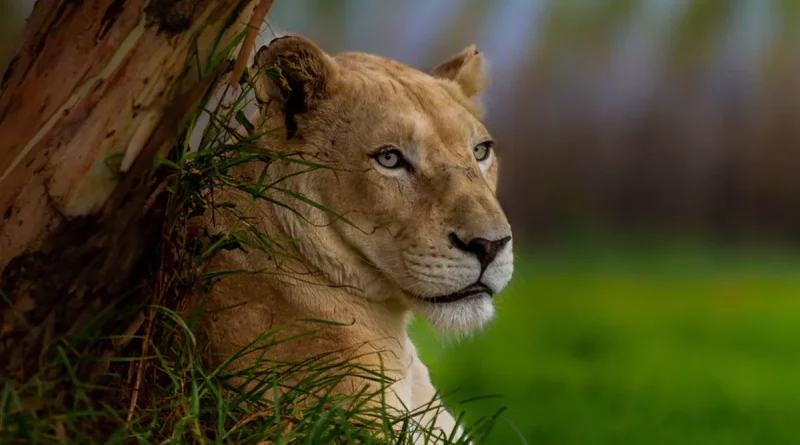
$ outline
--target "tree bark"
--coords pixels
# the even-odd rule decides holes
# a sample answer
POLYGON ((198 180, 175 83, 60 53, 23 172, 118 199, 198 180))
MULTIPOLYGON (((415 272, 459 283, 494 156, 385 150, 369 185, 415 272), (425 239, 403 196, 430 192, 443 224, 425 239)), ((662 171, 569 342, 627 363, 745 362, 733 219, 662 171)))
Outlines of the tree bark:
POLYGON ((153 155, 171 145, 200 97, 205 94, 217 72, 227 64, 212 63, 241 37, 253 10, 251 0, 38 0, 24 34, 21 49, 0 81, 0 301, 0 375, 22 380, 36 371, 39 354, 53 339, 74 330, 96 310, 129 292, 134 271, 147 244, 153 221, 147 218, 143 209, 151 183, 153 155))

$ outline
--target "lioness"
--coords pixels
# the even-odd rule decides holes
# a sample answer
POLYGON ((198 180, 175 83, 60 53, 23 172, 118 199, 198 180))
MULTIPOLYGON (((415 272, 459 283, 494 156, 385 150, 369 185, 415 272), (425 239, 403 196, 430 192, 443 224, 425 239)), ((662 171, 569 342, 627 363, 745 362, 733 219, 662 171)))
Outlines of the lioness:
MULTIPOLYGON (((271 327, 286 326, 291 334, 319 328, 319 333, 268 349, 271 359, 291 362, 331 351, 366 366, 380 367, 394 381, 388 403, 399 409, 415 409, 430 402, 437 394, 406 330, 412 312, 417 312, 439 329, 464 333, 481 327, 494 316, 492 298, 508 284, 513 268, 511 229, 496 196, 498 165, 492 139, 481 121, 481 110, 474 97, 486 87, 482 55, 472 46, 426 74, 388 59, 361 53, 343 53, 332 58, 302 36, 285 36, 258 50, 252 70, 262 128, 278 129, 264 144, 299 152, 304 159, 332 164, 333 168, 301 173, 308 166, 280 161, 269 166, 270 178, 284 178, 279 187, 304 196, 341 216, 292 200, 293 210, 261 200, 251 201, 243 197, 215 197, 219 200, 234 200, 254 218, 247 221, 269 236, 297 239, 281 257, 269 258, 261 252, 223 251, 212 260, 212 270, 258 270, 263 273, 229 276, 215 286, 205 305, 209 310, 204 327, 211 351, 224 357, 238 351, 271 327), (299 320, 317 319, 339 322, 344 326, 310 326, 299 320)), ((456 422, 444 411, 430 420, 449 434, 456 422)), ((264 165, 244 165, 238 173, 257 181, 264 165)), ((219 226, 242 223, 219 212, 206 223, 219 226)), ((348 382, 340 384, 339 391, 355 393, 364 382, 348 382)))

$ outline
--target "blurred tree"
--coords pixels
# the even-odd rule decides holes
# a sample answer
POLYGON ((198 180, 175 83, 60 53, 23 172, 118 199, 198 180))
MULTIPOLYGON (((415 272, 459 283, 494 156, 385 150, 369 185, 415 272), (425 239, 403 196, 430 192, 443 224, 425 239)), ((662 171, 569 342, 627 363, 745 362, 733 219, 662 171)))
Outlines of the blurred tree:
POLYGON ((573 51, 585 51, 591 53, 607 53, 613 43, 613 34, 624 24, 629 23, 630 18, 641 5, 641 0, 600 0, 593 2, 586 2, 579 0, 563 0, 549 2, 549 6, 542 24, 539 56, 534 65, 545 69, 556 54, 562 53, 566 47, 573 51))
POLYGON ((21 29, 22 18, 15 1, 6 1, 0 2, 0 70, 4 70, 6 66, 11 54, 14 50, 18 40, 18 36, 21 29))
POLYGON ((781 78, 791 77, 799 70, 797 53, 800 49, 800 1, 792 0, 771 0, 771 20, 773 24, 774 39, 771 53, 764 68, 764 74, 769 80, 777 81, 781 78))
POLYGON ((689 61, 707 60, 715 42, 717 41, 724 26, 729 23, 732 15, 737 6, 737 1, 721 0, 695 0, 686 2, 683 10, 678 16, 670 39, 672 43, 671 54, 677 66, 689 61))

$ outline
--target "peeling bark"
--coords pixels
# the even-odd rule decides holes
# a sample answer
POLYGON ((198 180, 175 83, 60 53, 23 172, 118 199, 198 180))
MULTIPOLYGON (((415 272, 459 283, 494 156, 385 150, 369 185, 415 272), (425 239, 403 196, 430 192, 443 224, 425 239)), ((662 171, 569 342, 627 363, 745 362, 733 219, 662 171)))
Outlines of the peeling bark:
POLYGON ((84 316, 127 290, 152 224, 142 210, 151 183, 152 157, 174 140, 196 100, 204 94, 212 79, 211 66, 189 66, 187 62, 210 60, 209 55, 226 47, 245 28, 253 7, 250 0, 38 0, 27 26, 21 50, 2 78, 0 100, 0 242, 0 374, 22 379, 35 371, 37 357, 50 338, 66 333, 84 316), (198 57, 189 57, 191 49, 197 48, 198 57))

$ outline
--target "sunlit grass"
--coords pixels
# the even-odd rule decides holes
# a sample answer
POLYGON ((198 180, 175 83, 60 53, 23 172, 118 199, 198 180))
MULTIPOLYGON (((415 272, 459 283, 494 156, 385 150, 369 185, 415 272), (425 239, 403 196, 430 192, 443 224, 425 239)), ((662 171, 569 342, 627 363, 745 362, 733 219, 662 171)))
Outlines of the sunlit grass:
POLYGON ((430 366, 434 381, 441 389, 460 388, 459 398, 495 392, 505 397, 475 406, 468 412, 474 416, 502 405, 508 407, 489 442, 500 444, 519 443, 546 444, 728 444, 797 443, 800 438, 793 421, 800 415, 800 312, 800 255, 763 250, 660 245, 654 249, 633 249, 582 247, 523 252, 516 278, 510 288, 498 297, 498 318, 485 331, 459 343, 437 340, 422 323, 415 326, 422 356, 430 366))

